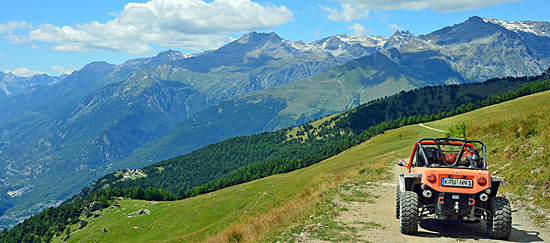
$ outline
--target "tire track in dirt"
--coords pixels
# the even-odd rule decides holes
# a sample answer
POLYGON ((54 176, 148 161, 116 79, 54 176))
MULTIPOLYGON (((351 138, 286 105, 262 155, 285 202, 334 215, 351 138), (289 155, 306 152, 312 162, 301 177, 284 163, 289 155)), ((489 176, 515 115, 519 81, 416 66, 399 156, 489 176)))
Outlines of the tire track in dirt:
POLYGON ((425 128, 435 131, 444 133, 449 132, 444 130, 434 128, 432 127, 427 126, 422 123, 419 123, 418 125, 424 128, 425 128))

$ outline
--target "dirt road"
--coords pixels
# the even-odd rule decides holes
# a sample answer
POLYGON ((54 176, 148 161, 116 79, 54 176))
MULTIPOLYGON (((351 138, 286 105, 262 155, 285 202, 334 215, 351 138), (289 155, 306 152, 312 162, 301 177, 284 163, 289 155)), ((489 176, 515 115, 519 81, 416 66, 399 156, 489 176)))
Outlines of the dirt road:
MULTIPOLYGON (((334 200, 335 207, 343 209, 332 219, 338 223, 355 229, 342 234, 348 234, 353 236, 354 241, 383 242, 455 242, 459 241, 468 242, 506 242, 492 239, 487 236, 485 223, 465 223, 458 221, 445 221, 432 219, 422 220, 419 226, 418 233, 413 236, 401 234, 399 230, 399 220, 395 218, 395 186, 397 182, 397 175, 403 172, 403 168, 395 166, 393 170, 395 181, 359 185, 339 193, 334 200), (350 190, 359 190, 366 194, 371 195, 367 201, 356 201, 342 200, 350 190)), ((537 228, 526 214, 515 211, 513 215, 513 227, 510 242, 550 242, 550 232, 537 228)), ((299 242, 330 242, 316 239, 306 232, 303 236, 295 239, 299 242)))

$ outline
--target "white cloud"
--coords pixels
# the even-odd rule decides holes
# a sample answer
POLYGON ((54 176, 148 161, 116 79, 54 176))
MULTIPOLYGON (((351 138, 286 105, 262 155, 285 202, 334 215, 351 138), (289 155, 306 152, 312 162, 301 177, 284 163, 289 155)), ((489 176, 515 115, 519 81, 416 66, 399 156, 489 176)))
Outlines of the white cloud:
POLYGON ((14 44, 18 44, 22 45, 29 44, 31 41, 26 38, 22 37, 15 33, 15 32, 20 31, 27 31, 32 28, 32 25, 23 21, 11 21, 4 24, 0 24, 0 36, 1 34, 3 39, 4 38, 10 41, 10 43, 14 44))
POLYGON ((27 68, 21 67, 23 68, 19 68, 12 70, 5 70, 6 73, 10 72, 17 76, 25 77, 29 77, 38 74, 42 74, 46 73, 46 72, 30 70, 27 68))
POLYGON ((403 27, 395 24, 391 24, 387 26, 387 28, 392 29, 399 30, 403 30, 403 27))
POLYGON ((76 68, 73 65, 65 66, 54 65, 54 66, 49 67, 59 74, 69 74, 73 72, 76 68))
POLYGON ((319 4, 319 7, 327 12, 327 19, 335 21, 344 21, 349 22, 363 18, 369 18, 369 9, 359 9, 354 7, 353 4, 346 2, 341 2, 340 5, 341 9, 336 8, 332 8, 319 4))
POLYGON ((12 33, 14 31, 18 29, 26 29, 31 28, 33 27, 29 24, 23 21, 11 21, 4 24, 0 24, 0 34, 8 33, 12 33))
POLYGON ((320 33, 322 29, 322 27, 320 26, 314 31, 313 36, 320 36, 321 33, 320 33))
POLYGON ((352 30, 353 30, 352 34, 350 35, 355 36, 364 36, 367 34, 371 32, 371 30, 367 29, 362 25, 358 23, 354 23, 353 25, 347 27, 352 30))
POLYGON ((336 0, 340 2, 342 9, 349 8, 344 6, 350 5, 356 11, 373 9, 380 10, 414 10, 433 9, 439 12, 456 12, 460 11, 473 10, 489 6, 497 5, 505 3, 518 1, 520 0, 336 0))
MULTIPOLYGON (((292 12, 284 6, 268 5, 264 6, 249 0, 216 0, 212 1, 194 0, 152 0, 145 3, 128 2, 120 13, 112 15, 116 18, 105 23, 95 22, 76 24, 70 26, 59 26, 48 24, 42 24, 35 28, 31 28, 26 35, 11 35, 7 37, 12 43, 21 44, 37 41, 52 43, 55 50, 82 52, 102 50, 123 51, 135 54, 152 53, 151 43, 167 47, 178 47, 186 49, 201 50, 216 48, 230 40, 228 34, 266 29, 281 25, 293 20, 292 12)), ((12 28, 5 27, 6 31, 14 32, 12 28)))

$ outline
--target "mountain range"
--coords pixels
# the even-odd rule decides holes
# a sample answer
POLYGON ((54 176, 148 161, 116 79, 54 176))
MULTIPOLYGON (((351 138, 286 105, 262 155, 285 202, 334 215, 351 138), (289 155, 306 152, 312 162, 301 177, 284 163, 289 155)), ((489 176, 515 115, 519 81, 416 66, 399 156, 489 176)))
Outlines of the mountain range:
POLYGON ((534 21, 512 22, 472 17, 464 22, 418 37, 406 31, 399 31, 389 37, 355 37, 344 35, 333 36, 310 43, 285 40, 273 33, 250 33, 218 49, 196 54, 185 54, 172 50, 161 52, 155 57, 130 60, 118 65, 101 62, 93 62, 65 77, 50 77, 23 79, 1 73, 0 90, 0 163, 1 181, 0 212, 4 212, 1 224, 8 225, 76 193, 96 178, 114 170, 131 167, 135 168, 183 154, 227 138, 280 129, 346 110, 367 102, 402 91, 428 86, 476 82, 495 77, 537 75, 550 66, 550 23, 534 21))
POLYGON ((23 77, 17 76, 10 72, 6 73, 0 71, 0 103, 8 99, 8 98, 16 95, 22 91, 30 87, 38 85, 47 86, 52 85, 58 82, 69 75, 52 76, 45 74, 37 74, 30 77, 23 77))

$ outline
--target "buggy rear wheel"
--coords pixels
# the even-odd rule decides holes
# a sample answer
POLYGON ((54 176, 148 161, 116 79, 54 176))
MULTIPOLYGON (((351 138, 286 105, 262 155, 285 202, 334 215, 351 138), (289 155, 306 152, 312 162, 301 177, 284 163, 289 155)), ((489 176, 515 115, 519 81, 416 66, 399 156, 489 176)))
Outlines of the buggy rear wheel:
POLYGON ((414 234, 418 231, 419 211, 419 201, 418 194, 413 191, 405 191, 400 194, 400 209, 401 207, 400 214, 400 232, 406 234, 414 234))
POLYGON ((490 203, 492 215, 491 220, 488 221, 487 227, 488 233, 491 238, 505 240, 509 239, 511 233, 512 225, 512 218, 510 205, 509 201, 505 198, 501 197, 494 197, 490 199, 490 203))

